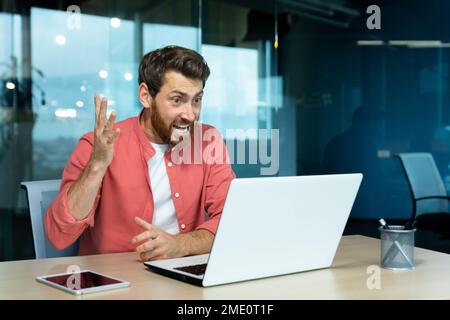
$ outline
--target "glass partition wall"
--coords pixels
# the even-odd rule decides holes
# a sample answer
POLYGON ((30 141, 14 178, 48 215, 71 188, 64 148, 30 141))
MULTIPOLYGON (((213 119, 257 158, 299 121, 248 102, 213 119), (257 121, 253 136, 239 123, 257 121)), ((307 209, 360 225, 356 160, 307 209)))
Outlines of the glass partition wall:
MULTIPOLYGON (((270 165, 270 129, 274 128, 275 114, 282 106, 282 79, 276 73, 277 59, 273 42, 275 31, 273 16, 269 35, 261 37, 251 31, 248 16, 259 10, 251 9, 244 3, 232 3, 225 1, 178 0, 130 1, 93 1, 64 6, 59 1, 31 2, 20 5, 14 1, 3 1, 0 7, 0 173, 0 201, 1 237, 0 260, 33 258, 32 236, 25 194, 20 188, 20 182, 61 178, 62 171, 73 149, 82 135, 93 130, 94 121, 93 98, 96 93, 109 98, 108 113, 115 111, 119 121, 137 115, 141 108, 137 95, 137 70, 142 55, 157 48, 168 45, 178 45, 196 50, 204 56, 211 70, 211 75, 206 85, 201 120, 218 128, 226 141, 234 170, 239 177, 260 176, 262 167, 270 167, 264 175, 296 174, 294 157, 282 164, 277 161, 270 165), (269 141, 261 148, 258 143, 260 133, 269 141), (261 159, 252 157, 259 152, 266 152, 261 159)), ((273 15, 273 9, 270 4, 266 14, 273 15)))
MULTIPOLYGON (((395 154, 405 152, 426 152, 432 155, 446 188, 450 190, 450 135, 449 74, 450 49, 449 21, 445 14, 450 4, 439 0, 413 0, 379 1, 357 0, 144 0, 115 1, 84 0, 71 3, 63 1, 23 1, 3 0, 0 6, 0 260, 33 258, 31 230, 25 195, 19 188, 20 181, 58 179, 68 158, 81 135, 93 129, 93 95, 98 93, 109 97, 109 112, 116 111, 119 121, 138 114, 141 107, 137 97, 137 68, 143 53, 172 43, 197 50, 204 56, 211 69, 211 75, 206 84, 200 120, 218 128, 226 141, 233 167, 238 177, 282 176, 360 172, 365 176, 348 222, 369 221, 367 229, 351 229, 357 233, 377 236, 377 218, 403 221, 411 216, 412 202, 406 178, 395 154)), ((450 248, 450 244, 442 240, 435 249, 450 248)))

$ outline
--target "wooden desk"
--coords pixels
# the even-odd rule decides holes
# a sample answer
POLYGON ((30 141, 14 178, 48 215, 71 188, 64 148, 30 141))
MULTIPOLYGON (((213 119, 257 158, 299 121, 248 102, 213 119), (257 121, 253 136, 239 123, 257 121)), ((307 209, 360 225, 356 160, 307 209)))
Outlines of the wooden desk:
POLYGON ((369 265, 378 265, 380 250, 379 240, 361 236, 344 236, 341 241, 333 264, 331 268, 207 288, 201 288, 149 272, 142 263, 138 262, 136 253, 129 253, 89 256, 6 262, 0 263, 0 299, 450 299, 450 255, 423 249, 416 248, 416 269, 412 271, 394 271, 381 269, 381 289, 368 289, 367 280, 370 275, 366 272, 369 265), (35 281, 35 276, 48 274, 65 272, 67 267, 74 264, 78 265, 83 269, 89 269, 115 277, 130 281, 132 287, 81 296, 74 296, 35 281))

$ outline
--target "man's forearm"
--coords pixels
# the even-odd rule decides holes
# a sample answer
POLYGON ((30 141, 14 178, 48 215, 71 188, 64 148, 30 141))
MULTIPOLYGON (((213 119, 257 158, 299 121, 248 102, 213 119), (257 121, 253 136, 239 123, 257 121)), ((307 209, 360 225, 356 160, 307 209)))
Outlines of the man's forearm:
POLYGON ((177 235, 179 242, 182 256, 186 256, 203 254, 208 253, 211 251, 212 244, 214 239, 214 235, 209 231, 204 229, 199 229, 201 230, 197 230, 187 233, 177 235))
POLYGON ((107 167, 105 166, 89 162, 81 175, 68 191, 68 208, 69 210, 76 220, 82 220, 86 218, 91 209, 94 204, 96 196, 101 185, 107 167))

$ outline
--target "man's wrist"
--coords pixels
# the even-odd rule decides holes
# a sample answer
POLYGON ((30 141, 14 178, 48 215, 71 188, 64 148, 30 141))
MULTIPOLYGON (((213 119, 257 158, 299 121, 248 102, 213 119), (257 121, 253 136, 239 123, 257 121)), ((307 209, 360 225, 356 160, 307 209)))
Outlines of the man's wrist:
POLYGON ((202 254, 210 252, 214 236, 210 231, 202 229, 198 229, 187 233, 183 233, 176 235, 177 244, 179 256, 185 256, 202 254))
POLYGON ((177 242, 178 254, 179 257, 182 257, 187 256, 191 254, 189 247, 189 234, 187 233, 181 233, 177 235, 176 234, 175 238, 177 242))
POLYGON ((87 166, 90 173, 100 173, 105 172, 109 165, 102 162, 91 159, 88 164, 88 166, 87 166))

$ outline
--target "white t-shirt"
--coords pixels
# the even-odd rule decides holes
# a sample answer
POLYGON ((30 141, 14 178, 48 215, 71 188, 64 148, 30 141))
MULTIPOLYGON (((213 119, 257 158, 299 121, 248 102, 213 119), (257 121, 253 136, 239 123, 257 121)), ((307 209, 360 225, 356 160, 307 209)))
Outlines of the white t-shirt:
POLYGON ((157 144, 151 143, 156 152, 154 156, 148 160, 149 176, 150 182, 153 195, 154 207, 153 219, 152 224, 157 227, 171 234, 178 234, 179 230, 175 207, 174 206, 171 194, 172 194, 166 169, 164 158, 164 153, 168 148, 168 144, 157 144))

